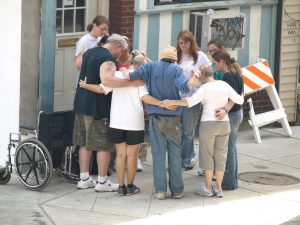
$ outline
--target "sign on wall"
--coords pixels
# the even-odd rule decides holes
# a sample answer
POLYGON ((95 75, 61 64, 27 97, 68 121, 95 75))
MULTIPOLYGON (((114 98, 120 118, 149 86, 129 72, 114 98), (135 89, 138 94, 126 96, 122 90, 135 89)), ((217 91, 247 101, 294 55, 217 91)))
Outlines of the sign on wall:
POLYGON ((221 39, 224 43, 226 49, 233 50, 243 48, 243 42, 245 35, 245 16, 241 13, 232 12, 229 10, 225 11, 218 11, 212 14, 208 14, 199 12, 195 12, 191 13, 190 20, 190 26, 189 28, 195 37, 198 44, 202 50, 206 51, 208 42, 212 39, 221 39))
POLYGON ((211 39, 215 39, 218 38, 222 40, 224 44, 225 48, 231 49, 233 50, 237 48, 241 48, 243 47, 242 43, 243 37, 246 37, 243 33, 244 29, 244 17, 239 16, 241 17, 227 18, 220 18, 212 19, 210 26, 211 30, 211 39))

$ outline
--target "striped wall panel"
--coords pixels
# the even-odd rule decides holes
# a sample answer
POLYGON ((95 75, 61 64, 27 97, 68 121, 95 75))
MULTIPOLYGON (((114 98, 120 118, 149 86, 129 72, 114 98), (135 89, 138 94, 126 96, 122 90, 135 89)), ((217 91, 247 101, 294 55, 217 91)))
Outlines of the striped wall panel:
MULTIPOLYGON (((237 58, 242 67, 255 63, 257 58, 266 58, 270 63, 270 67, 273 72, 275 33, 274 21, 276 21, 276 9, 271 5, 265 6, 257 5, 245 6, 230 8, 229 10, 233 12, 240 12, 244 14, 246 19, 244 45, 241 49, 230 51, 231 54, 237 58)), ((182 11, 179 10, 171 12, 166 12, 148 13, 135 15, 134 44, 134 48, 146 51, 149 58, 153 60, 158 60, 160 51, 166 46, 171 45, 175 46, 176 44, 177 35, 180 31, 189 27, 190 11, 182 11)), ((140 10, 139 4, 135 4, 136 9, 140 10)), ((147 8, 144 3, 143 9, 147 8)))

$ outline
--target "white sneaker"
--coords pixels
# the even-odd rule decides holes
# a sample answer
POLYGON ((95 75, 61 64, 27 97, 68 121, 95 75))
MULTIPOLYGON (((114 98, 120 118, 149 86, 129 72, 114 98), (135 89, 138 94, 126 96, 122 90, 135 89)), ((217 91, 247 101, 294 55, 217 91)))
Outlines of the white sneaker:
POLYGON ((91 176, 86 179, 85 180, 81 179, 80 180, 77 184, 77 188, 80 189, 86 189, 95 187, 95 182, 91 176))
POLYGON ((143 167, 141 162, 139 158, 137 158, 137 167, 136 171, 138 172, 142 172, 143 171, 143 167))
POLYGON ((190 163, 190 167, 193 168, 194 167, 196 163, 196 159, 194 158, 192 158, 190 163))
POLYGON ((103 183, 98 182, 100 181, 96 181, 95 191, 100 192, 111 192, 118 191, 119 185, 120 184, 115 184, 111 182, 109 178, 103 183))
POLYGON ((201 195, 203 196, 212 197, 214 194, 211 189, 207 189, 205 186, 201 186, 199 189, 195 190, 195 194, 201 195))
POLYGON ((160 200, 165 200, 166 198, 166 192, 156 192, 154 196, 156 198, 160 200))
POLYGON ((222 198, 223 197, 223 193, 222 189, 218 189, 215 182, 213 182, 212 185, 212 191, 215 196, 219 198, 222 198))
POLYGON ((205 174, 205 170, 201 168, 199 168, 198 173, 199 176, 204 176, 205 174))
POLYGON ((223 198, 223 193, 222 189, 218 189, 215 187, 213 187, 212 191, 215 196, 219 198, 223 198))

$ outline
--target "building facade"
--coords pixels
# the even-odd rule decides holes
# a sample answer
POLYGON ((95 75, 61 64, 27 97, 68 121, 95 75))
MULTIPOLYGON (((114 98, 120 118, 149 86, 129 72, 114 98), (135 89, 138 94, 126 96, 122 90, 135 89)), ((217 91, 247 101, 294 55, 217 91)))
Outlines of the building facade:
MULTIPOLYGON (((145 51, 151 60, 157 60, 161 50, 168 45, 175 45, 178 32, 184 29, 190 29, 196 36, 200 46, 205 52, 207 40, 217 34, 228 41, 228 49, 232 55, 236 57, 241 66, 246 66, 255 62, 259 58, 264 58, 269 61, 282 102, 287 112, 289 121, 297 121, 297 102, 299 82, 300 48, 300 3, 296 0, 266 0, 196 1, 168 1, 163 3, 155 0, 59 0, 53 1, 41 0, 11 0, 3 2, 0 11, 0 27, 9 34, 0 37, 3 53, 1 58, 4 87, 0 89, 0 102, 4 106, 0 113, 1 122, 0 131, 0 166, 6 158, 5 150, 7 145, 9 132, 18 132, 20 124, 36 126, 37 116, 40 110, 50 112, 68 110, 72 109, 74 93, 77 82, 77 72, 74 67, 75 44, 79 37, 86 33, 86 26, 96 15, 101 14, 107 16, 110 20, 110 33, 119 33, 133 39, 134 48, 145 51), (230 25, 227 18, 232 18, 230 25)), ((265 91, 261 91, 251 95, 257 113, 270 110, 272 106, 265 91)), ((244 108, 247 114, 248 108, 246 102, 244 108)))

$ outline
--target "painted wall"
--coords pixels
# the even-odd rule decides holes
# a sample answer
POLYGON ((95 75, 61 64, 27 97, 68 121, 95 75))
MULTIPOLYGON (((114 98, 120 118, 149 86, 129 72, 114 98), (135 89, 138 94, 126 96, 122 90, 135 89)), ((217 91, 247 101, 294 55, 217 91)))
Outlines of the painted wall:
POLYGON ((41 0, 30 0, 30 4, 22 4, 22 14, 21 45, 21 73, 20 98, 20 124, 35 127, 37 122, 38 99, 39 71, 39 63, 40 29, 40 14, 41 0))
POLYGON ((7 150, 6 150, 8 142, 9 132, 18 132, 19 120, 20 89, 20 72, 21 50, 21 19, 22 1, 18 0, 9 0, 11 1, 6 1, 0 9, 0 26, 2 31, 6 32, 6 35, 0 35, 0 47, 3 54, 0 54, 1 70, 1 75, 0 102, 1 106, 0 115, 0 165, 3 166, 7 157, 7 150))
MULTIPOLYGON (((208 1, 200 3, 179 4, 158 6, 154 6, 152 0, 141 0, 135 2, 134 33, 134 48, 142 50, 146 52, 149 58, 153 60, 157 60, 163 47, 170 45, 176 46, 177 34, 182 30, 189 29, 190 17, 191 11, 201 11, 205 12, 211 8, 216 11, 222 9, 227 8, 229 12, 235 14, 240 13, 245 16, 245 24, 243 48, 233 50, 228 52, 237 59, 239 64, 243 67, 256 62, 258 58, 264 58, 268 60, 274 76, 275 56, 276 27, 278 0, 266 0, 262 1, 254 0, 246 0, 224 1, 212 2, 208 1)), ((246 98, 252 97, 256 113, 266 112, 273 109, 271 102, 265 90, 250 95, 246 98)), ((247 118, 249 109, 245 100, 244 107, 245 118, 247 118)))
MULTIPOLYGON (((140 0, 135 2, 135 11, 139 12, 135 16, 134 39, 134 47, 146 51, 148 56, 153 60, 157 60, 160 52, 166 45, 176 45, 176 40, 178 32, 189 27, 190 14, 191 10, 201 10, 205 12, 208 8, 205 8, 202 3, 190 3, 194 7, 187 8, 188 4, 183 4, 182 10, 180 10, 180 6, 171 5, 167 6, 158 6, 151 7, 151 1, 140 0), (168 6, 171 10, 165 10, 168 6)), ((235 56, 236 56, 241 66, 245 66, 255 62, 259 58, 265 58, 269 60, 272 69, 275 54, 274 47, 275 46, 276 18, 277 2, 273 1, 266 5, 259 3, 253 5, 249 3, 251 1, 239 1, 241 2, 238 7, 233 4, 227 9, 231 12, 239 12, 245 15, 246 21, 244 44, 244 48, 230 52, 235 56)), ((225 3, 219 2, 214 4, 217 6, 215 10, 222 7, 228 7, 225 3)), ((208 4, 206 6, 214 6, 208 4)))

